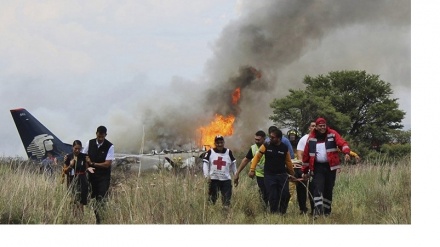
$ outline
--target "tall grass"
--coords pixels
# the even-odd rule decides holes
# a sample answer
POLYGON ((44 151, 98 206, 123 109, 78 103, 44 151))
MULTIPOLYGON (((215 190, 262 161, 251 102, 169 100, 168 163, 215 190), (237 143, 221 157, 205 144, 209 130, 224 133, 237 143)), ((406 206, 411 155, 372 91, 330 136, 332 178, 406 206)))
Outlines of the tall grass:
MULTIPOLYGON (((246 169, 242 172, 239 186, 233 189, 232 204, 228 210, 222 209, 220 197, 215 206, 207 202, 207 188, 202 175, 182 172, 178 174, 163 170, 152 173, 125 172, 115 169, 112 173, 112 183, 109 197, 104 216, 104 224, 411 224, 411 178, 410 159, 406 158, 397 163, 384 163, 373 165, 368 163, 344 166, 342 172, 338 174, 334 191, 332 216, 315 220, 308 215, 300 215, 296 200, 296 195, 292 193, 292 198, 286 215, 274 215, 265 212, 259 199, 256 181, 246 177, 246 169)), ((35 166, 26 162, 7 158, 0 158, 0 223, 5 224, 95 224, 95 218, 93 213, 94 199, 86 206, 84 216, 80 217, 74 215, 74 204, 65 184, 60 183, 60 176, 58 172, 53 176, 42 175, 35 166)))

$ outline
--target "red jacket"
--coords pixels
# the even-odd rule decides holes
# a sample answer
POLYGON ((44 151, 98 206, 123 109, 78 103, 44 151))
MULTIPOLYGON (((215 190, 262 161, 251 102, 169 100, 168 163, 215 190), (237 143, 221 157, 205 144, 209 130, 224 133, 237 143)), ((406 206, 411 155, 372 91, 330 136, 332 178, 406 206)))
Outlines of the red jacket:
MULTIPOLYGON (((345 154, 350 154, 350 149, 347 142, 334 130, 328 127, 327 128, 326 133, 325 144, 327 152, 327 157, 331 170, 334 170, 340 168, 340 161, 339 157, 338 148, 345 154)), ((318 142, 316 138, 316 130, 314 130, 309 136, 305 147, 302 162, 303 162, 302 171, 304 173, 308 173, 309 170, 314 172, 314 165, 316 149, 316 145, 318 142)), ((320 144, 324 141, 319 141, 320 144)))

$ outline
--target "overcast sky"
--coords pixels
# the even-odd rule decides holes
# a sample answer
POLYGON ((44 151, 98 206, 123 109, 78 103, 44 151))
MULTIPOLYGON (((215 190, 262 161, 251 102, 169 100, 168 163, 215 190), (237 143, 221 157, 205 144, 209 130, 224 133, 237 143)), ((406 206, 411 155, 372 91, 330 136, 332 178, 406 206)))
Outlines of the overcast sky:
MULTIPOLYGON (((263 71, 266 95, 251 85, 242 95, 241 118, 237 119, 236 141, 228 141, 229 146, 239 146, 252 140, 253 129, 267 129, 270 112, 269 104, 275 97, 286 97, 288 88, 301 88, 304 75, 314 76, 336 70, 365 70, 371 74, 379 74, 381 79, 390 83, 402 110, 407 113, 404 121, 405 129, 411 129, 411 36, 410 1, 350 1, 297 1, 229 0, 155 1, 149 0, 103 1, 22 1, 0 1, 0 123, 0 155, 25 157, 26 155, 9 110, 20 107, 26 108, 64 142, 71 143, 76 139, 84 141, 93 138, 97 126, 104 125, 109 129, 108 138, 122 151, 139 151, 143 128, 146 132, 147 143, 160 142, 160 148, 171 144, 164 141, 170 131, 175 136, 210 118, 223 99, 212 92, 226 87, 226 83, 239 72, 239 66, 253 66, 263 71)), ((190 138, 183 134, 180 139, 190 138)))
MULTIPOLYGON (((172 125, 179 126, 169 115, 178 114, 177 108, 186 114, 199 113, 188 109, 188 100, 194 109, 203 109, 204 97, 200 101, 188 99, 188 95, 194 98, 216 84, 214 74, 223 67, 232 72, 243 60, 230 54, 242 55, 235 45, 237 37, 229 35, 235 30, 254 24, 264 37, 270 37, 269 14, 288 11, 282 1, 221 0, 161 1, 135 0, 66 1, 2 0, 0 4, 0 156, 27 156, 8 110, 22 106, 27 109, 65 142, 71 143, 74 139, 86 140, 92 138, 98 125, 103 124, 109 126, 109 138, 115 143, 123 143, 125 138, 137 143, 143 126, 149 127, 145 116, 167 117, 172 125)), ((272 97, 284 97, 288 88, 300 85, 304 75, 324 74, 331 70, 360 69, 375 74, 391 84, 402 110, 407 113, 403 123, 406 129, 412 128, 413 139, 420 140, 435 120, 440 98, 438 82, 439 29, 438 8, 427 1, 385 1, 377 0, 347 1, 341 0, 332 7, 325 1, 303 1, 311 4, 305 7, 292 0, 297 6, 294 20, 298 23, 330 14, 330 18, 318 23, 323 29, 298 43, 297 25, 289 25, 294 32, 288 33, 296 45, 286 42, 288 56, 281 61, 271 61, 277 66, 276 75, 265 79, 275 79, 272 97), (420 102, 411 106, 411 96, 420 102), (416 110, 411 122, 411 107, 416 110), (409 20, 411 6, 414 19, 409 20), (348 15, 353 8, 356 15, 348 15), (411 90, 411 77, 415 82, 411 90), (341 22, 331 25, 340 18, 341 22), (347 10, 343 15, 338 13, 347 10)), ((383 231, 375 238, 359 236, 362 240, 394 243, 417 244, 419 239, 438 238, 434 227, 430 226, 436 220, 431 211, 420 209, 414 211, 411 225, 384 229, 378 226, 370 226, 383 231), (414 216, 421 212, 430 213, 419 220, 414 216)), ((426 145, 412 145, 413 158, 420 164, 431 164, 433 159, 426 152, 426 145)), ((350 236, 366 230, 351 227, 343 229, 346 234, 335 243, 344 246, 344 241, 352 245, 350 236)), ((436 180, 427 178, 426 169, 412 169, 415 180, 425 183, 436 180)), ((413 191, 413 208, 429 196, 413 191)), ((263 59, 252 64, 273 72, 274 68, 267 65, 263 59)), ((265 114, 261 119, 268 118, 267 101, 257 105, 265 114)), ((170 235, 164 233, 155 239, 162 241, 170 235)), ((306 36, 310 33, 299 28, 299 34, 306 36)), ((267 128, 266 122, 262 121, 255 124, 267 128)), ((21 236, 21 231, 10 232, 18 234, 14 241, 21 236)), ((290 233, 292 228, 288 226, 285 234, 290 233)), ((432 143, 432 135, 430 139, 421 143, 432 143)), ((143 238, 142 233, 132 231, 143 238)), ((115 240, 108 235, 107 241, 115 240)), ((173 239, 180 242, 183 237, 173 239)), ((228 80, 220 77, 220 82, 228 80)), ((297 232, 303 228, 293 228, 297 232)), ((34 238, 21 238, 30 241, 34 238)))

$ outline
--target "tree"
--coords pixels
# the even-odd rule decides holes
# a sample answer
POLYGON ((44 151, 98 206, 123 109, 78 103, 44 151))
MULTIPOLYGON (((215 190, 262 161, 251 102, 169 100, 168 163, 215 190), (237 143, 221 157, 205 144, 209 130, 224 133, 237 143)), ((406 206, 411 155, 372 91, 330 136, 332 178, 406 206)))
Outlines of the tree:
POLYGON ((286 97, 281 99, 275 99, 270 105, 274 110, 274 114, 270 116, 271 120, 283 127, 294 128, 299 128, 301 133, 307 132, 307 127, 309 122, 321 116, 327 119, 328 125, 345 135, 356 142, 365 142, 371 145, 380 145, 391 141, 391 131, 403 128, 401 122, 406 112, 398 109, 397 99, 391 99, 392 90, 390 84, 379 79, 379 75, 372 75, 368 74, 364 71, 335 71, 325 75, 320 75, 316 77, 307 76, 304 78, 305 90, 289 90, 290 94, 286 97))
POLYGON ((274 115, 270 116, 269 118, 276 123, 281 128, 295 129, 299 134, 303 135, 308 133, 309 122, 315 120, 319 116, 327 116, 329 123, 332 123, 332 126, 340 126, 336 129, 339 131, 348 129, 350 124, 348 117, 336 111, 336 110, 328 99, 322 97, 318 97, 305 91, 289 89, 290 94, 286 98, 276 99, 269 105, 274 109, 274 115))
POLYGON ((411 130, 404 131, 402 130, 391 130, 389 134, 390 138, 390 142, 396 144, 410 144, 411 142, 411 130))

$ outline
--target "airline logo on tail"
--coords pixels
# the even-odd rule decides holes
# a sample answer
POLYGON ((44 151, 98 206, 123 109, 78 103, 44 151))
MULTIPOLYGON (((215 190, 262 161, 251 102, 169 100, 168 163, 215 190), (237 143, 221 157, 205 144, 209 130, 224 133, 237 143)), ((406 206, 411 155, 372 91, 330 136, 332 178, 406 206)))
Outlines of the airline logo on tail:
POLYGON ((42 135, 35 136, 33 140, 30 144, 26 149, 28 153, 31 153, 31 156, 35 156, 39 159, 43 158, 46 154, 47 151, 53 151, 54 147, 54 144, 52 140, 54 139, 53 136, 46 134, 40 134, 42 135))
POLYGON ((72 146, 63 142, 49 130, 24 108, 19 108, 10 110, 14 121, 21 139, 24 147, 27 152, 28 157, 33 160, 39 160, 44 159, 50 150, 55 157, 62 157, 66 154, 72 152, 72 146))

